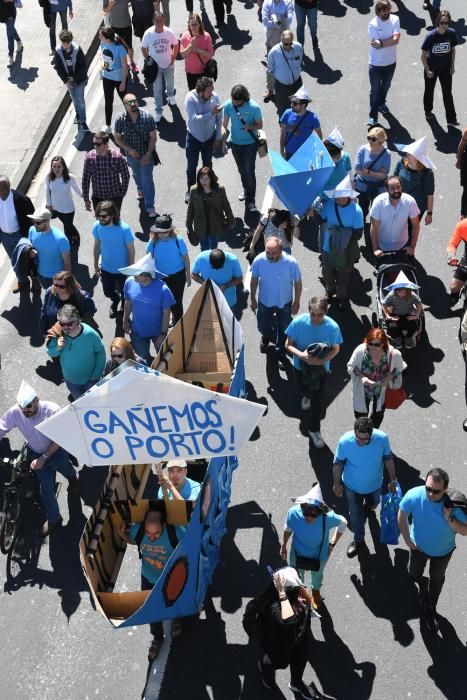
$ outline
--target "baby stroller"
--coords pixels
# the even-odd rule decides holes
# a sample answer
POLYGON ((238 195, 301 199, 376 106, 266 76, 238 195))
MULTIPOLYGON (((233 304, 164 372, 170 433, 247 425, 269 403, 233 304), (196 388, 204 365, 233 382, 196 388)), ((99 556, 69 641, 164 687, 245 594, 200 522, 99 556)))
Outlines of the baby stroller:
MULTIPOLYGON (((385 264, 381 265, 375 273, 376 277, 376 311, 372 315, 372 324, 374 328, 379 328, 387 333, 389 339, 394 338, 394 330, 391 335, 391 323, 385 316, 382 303, 388 293, 387 286, 395 284, 401 272, 403 278, 405 274, 406 281, 419 290, 419 287, 415 267, 408 263, 401 263, 385 264)), ((425 329, 425 317, 423 309, 420 315, 416 322, 416 327, 415 331, 411 333, 413 340, 413 348, 418 345, 425 329)), ((400 331, 404 341, 400 347, 394 343, 402 352, 407 349, 405 342, 407 331, 404 329, 400 331)), ((407 288, 407 284, 400 284, 400 287, 404 286, 407 288)))

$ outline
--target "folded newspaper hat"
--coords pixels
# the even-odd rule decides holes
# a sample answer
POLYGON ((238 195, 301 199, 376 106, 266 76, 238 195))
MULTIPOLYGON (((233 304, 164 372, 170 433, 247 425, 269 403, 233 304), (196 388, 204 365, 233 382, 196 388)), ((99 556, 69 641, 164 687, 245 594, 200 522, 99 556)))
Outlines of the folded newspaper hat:
POLYGON ((37 397, 37 393, 35 389, 30 386, 26 381, 22 380, 16 399, 19 406, 23 408, 31 403, 37 397))
POLYGON ((273 578, 279 576, 284 580, 284 589, 291 589, 299 587, 304 587, 304 584, 301 580, 296 569, 290 566, 286 566, 274 572, 273 578))
POLYGON ((144 273, 149 273, 153 279, 157 277, 162 279, 168 276, 156 269, 153 257, 149 252, 142 258, 130 266, 119 268, 119 272, 127 276, 135 276, 144 273))
POLYGON ((324 504, 324 500, 322 495, 321 488, 319 482, 316 482, 309 491, 305 494, 301 496, 297 497, 292 497, 291 500, 296 504, 307 504, 311 505, 320 506, 324 504))
POLYGON ((325 190, 324 193, 329 199, 334 199, 342 197, 348 197, 352 199, 357 198, 359 193, 353 189, 351 180, 349 175, 346 175, 344 179, 336 185, 335 190, 325 190))
POLYGON ((414 290, 420 289, 419 285, 416 284, 409 280, 402 270, 398 275, 395 281, 391 284, 385 287, 386 290, 391 291, 396 289, 405 288, 409 289, 414 290))
POLYGON ((412 155, 428 169, 436 170, 436 167, 428 155, 427 148, 427 137, 423 135, 423 137, 408 145, 399 144, 395 144, 395 146, 400 152, 412 155))
POLYGON ((166 466, 164 467, 168 469, 174 467, 180 467, 187 468, 187 463, 185 460, 181 459, 175 459, 167 462, 166 466))
POLYGON ((312 101, 308 94, 308 93, 305 87, 302 87, 297 90, 297 92, 292 95, 289 96, 290 101, 291 100, 295 98, 301 101, 305 101, 310 102, 312 101))
POLYGON ((344 146, 344 140, 342 135, 340 131, 336 125, 331 132, 324 140, 332 144, 337 148, 342 149, 344 146))

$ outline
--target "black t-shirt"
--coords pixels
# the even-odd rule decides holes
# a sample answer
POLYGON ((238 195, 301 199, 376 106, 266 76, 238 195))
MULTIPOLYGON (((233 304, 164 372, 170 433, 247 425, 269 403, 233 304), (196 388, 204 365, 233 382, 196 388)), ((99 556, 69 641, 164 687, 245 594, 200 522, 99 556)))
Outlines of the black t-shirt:
POLYGON ((440 34, 436 29, 428 33, 421 47, 423 51, 427 52, 427 60, 430 69, 437 71, 450 70, 452 60, 451 56, 452 50, 458 43, 457 35, 455 29, 449 28, 444 34, 440 34))
POLYGON ((318 6, 319 0, 295 0, 295 4, 305 9, 317 8, 318 6))
POLYGON ((66 69, 69 76, 72 76, 73 74, 72 49, 67 50, 63 49, 62 48, 62 52, 65 64, 66 69))
POLYGON ((154 13, 154 7, 153 0, 131 0, 131 4, 133 13, 136 17, 152 17, 154 13))

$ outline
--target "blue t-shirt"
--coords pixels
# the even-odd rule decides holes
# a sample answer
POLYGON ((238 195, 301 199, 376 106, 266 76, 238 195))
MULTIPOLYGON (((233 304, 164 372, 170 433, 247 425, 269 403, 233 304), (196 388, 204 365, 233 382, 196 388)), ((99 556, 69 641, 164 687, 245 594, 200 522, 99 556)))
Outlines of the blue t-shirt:
POLYGON ((101 262, 101 267, 104 271, 115 274, 118 273, 119 268, 125 267, 129 265, 128 252, 128 245, 134 241, 135 237, 128 224, 122 221, 118 224, 112 224, 105 226, 96 221, 93 226, 91 232, 94 238, 98 240, 100 244, 101 262))
POLYGON ((144 338, 153 338, 160 336, 163 311, 176 303, 172 293, 165 283, 159 279, 155 279, 148 285, 142 285, 135 281, 134 277, 129 277, 125 283, 124 290, 125 299, 131 302, 132 306, 131 328, 140 336, 144 338))
POLYGON ((267 258, 265 253, 261 253, 254 260, 251 267, 251 273, 253 277, 259 278, 259 290, 258 294, 259 302, 268 307, 274 307, 283 308, 286 304, 291 302, 293 297, 293 284, 301 279, 301 274, 298 264, 294 258, 286 253, 282 253, 281 258, 276 262, 270 262, 267 258))
POLYGON ((147 243, 146 252, 151 254, 155 261, 156 268, 167 276, 172 275, 184 269, 185 265, 183 257, 189 253, 185 242, 182 237, 169 237, 165 240, 158 240, 156 244, 151 240, 147 243))
MULTIPOLYGON (((338 212, 343 226, 355 229, 362 229, 364 224, 363 213, 358 203, 354 200, 350 200, 349 204, 344 207, 337 205, 338 212)), ((326 221, 325 234, 323 244, 323 250, 328 253, 331 252, 330 243, 330 237, 329 226, 339 227, 340 223, 336 214, 335 199, 328 199, 324 205, 320 213, 320 217, 326 221)))
MULTIPOLYGON (((152 541, 145 533, 139 547, 142 555, 141 574, 149 581, 155 584, 162 573, 165 566, 171 555, 175 550, 172 546, 167 532, 167 528, 164 525, 164 529, 159 539, 152 541)), ((136 523, 131 526, 129 533, 129 539, 134 541, 138 533, 141 523, 136 523)), ((179 526, 175 526, 175 531, 179 542, 185 534, 185 527, 179 526)))
POLYGON ((70 253, 70 244, 68 239, 62 231, 53 225, 48 233, 38 232, 34 226, 30 226, 28 237, 38 254, 37 258, 38 270, 39 275, 45 278, 53 278, 54 275, 64 269, 64 263, 62 253, 70 253))
POLYGON ((360 446, 356 439, 354 431, 350 431, 344 434, 340 439, 337 446, 334 461, 343 465, 342 480, 346 487, 359 494, 370 494, 382 488, 384 459, 392 456, 389 440, 387 435, 382 430, 374 429, 369 443, 360 446))
MULTIPOLYGON (((412 523, 410 527, 410 537, 420 550, 430 556, 444 556, 453 550, 455 546, 455 538, 456 534, 449 525, 443 514, 443 500, 436 502, 431 502, 427 496, 424 485, 409 490, 401 500, 399 507, 402 512, 412 516, 412 523)), ((459 508, 453 508, 452 515, 463 523, 467 522, 467 516, 459 508)))
POLYGON ((421 47, 427 54, 427 60, 429 68, 436 71, 446 71, 450 70, 452 59, 452 50, 458 43, 458 39, 456 31, 452 28, 448 28, 446 32, 442 34, 436 29, 432 30, 426 35, 421 47))
MULTIPOLYGON (((201 484, 187 477, 184 485, 181 490, 177 489, 181 497, 185 500, 195 501, 201 489, 201 484)), ((161 487, 159 487, 157 492, 156 499, 163 499, 163 492, 161 487)), ((171 492, 168 492, 168 496, 169 500, 173 500, 173 496, 171 492)))
POLYGON ((286 529, 293 531, 293 540, 292 545, 295 551, 298 555, 326 560, 328 556, 329 544, 329 534, 330 530, 341 525, 344 519, 333 511, 329 511, 325 516, 324 539, 323 538, 323 514, 309 523, 304 519, 300 505, 297 504, 288 510, 286 521, 286 529))
MULTIPOLYGON (((213 268, 209 260, 210 250, 199 253, 196 257, 193 265, 192 272, 202 277, 204 280, 211 279, 219 286, 230 282, 233 278, 242 277, 242 270, 238 258, 230 252, 224 251, 225 257, 225 261, 223 267, 218 269, 213 268)), ((236 304, 237 298, 236 287, 230 287, 223 290, 224 295, 230 307, 232 307, 236 304)))
POLYGON ((257 142, 255 138, 250 131, 245 129, 238 115, 236 109, 240 112, 241 116, 246 124, 251 125, 262 120, 262 115, 260 107, 254 100, 250 99, 249 101, 240 106, 234 107, 231 100, 227 101, 224 106, 224 116, 228 116, 231 121, 231 130, 230 139, 233 144, 238 145, 250 145, 257 142))
MULTIPOLYGON (((285 331, 286 335, 293 341, 295 347, 303 352, 311 343, 326 343, 332 345, 341 344, 343 341, 340 329, 337 323, 327 315, 319 325, 312 323, 309 313, 304 313, 294 318, 285 331)), ((293 364, 296 369, 301 369, 301 360, 294 355, 293 358, 293 364)), ((325 369, 330 372, 330 363, 329 361, 324 364, 325 369)))
POLYGON ((102 77, 115 81, 121 82, 122 78, 122 57, 127 57, 127 52, 123 44, 109 44, 105 45, 101 43, 100 47, 102 62, 102 77))
POLYGON ((298 115, 290 108, 285 111, 280 119, 280 125, 285 124, 285 151, 288 156, 293 155, 308 138, 314 130, 320 127, 320 122, 317 115, 313 111, 307 110, 305 115, 298 115), (296 129, 297 123, 299 125, 296 129))

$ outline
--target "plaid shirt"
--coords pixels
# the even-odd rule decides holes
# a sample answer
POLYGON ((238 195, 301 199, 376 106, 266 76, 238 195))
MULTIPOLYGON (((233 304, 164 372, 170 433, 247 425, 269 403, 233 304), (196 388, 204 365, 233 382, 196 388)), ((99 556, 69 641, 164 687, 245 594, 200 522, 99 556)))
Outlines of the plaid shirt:
POLYGON ((136 150, 143 157, 148 151, 148 147, 150 139, 150 133, 156 130, 156 124, 152 115, 145 110, 139 109, 138 118, 133 122, 126 112, 117 117, 114 128, 115 132, 121 136, 126 144, 132 149, 136 150))
POLYGON ((105 156, 97 156, 95 148, 86 154, 85 158, 82 181, 82 190, 84 201, 89 201, 89 187, 92 179, 92 186, 93 196, 102 199, 111 199, 114 197, 124 197, 127 192, 130 177, 126 158, 119 152, 110 148, 105 156))

